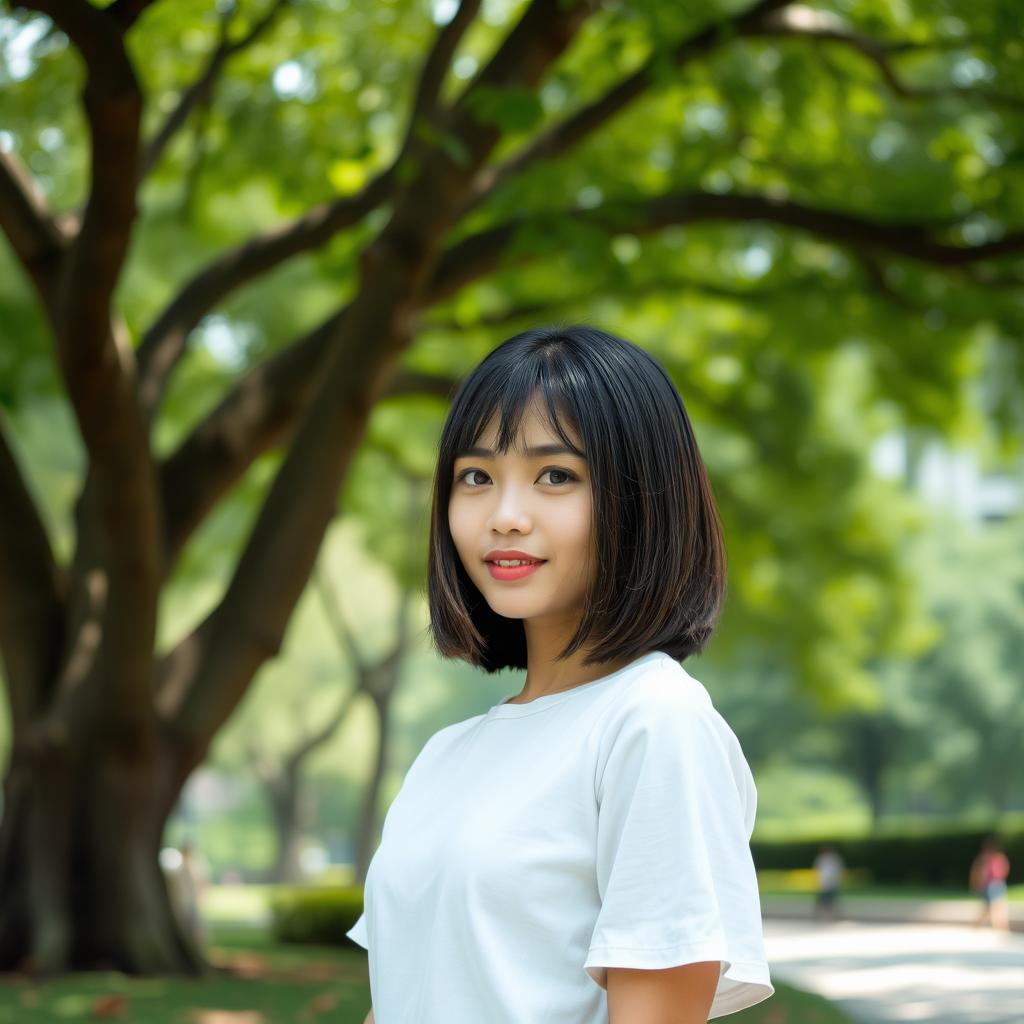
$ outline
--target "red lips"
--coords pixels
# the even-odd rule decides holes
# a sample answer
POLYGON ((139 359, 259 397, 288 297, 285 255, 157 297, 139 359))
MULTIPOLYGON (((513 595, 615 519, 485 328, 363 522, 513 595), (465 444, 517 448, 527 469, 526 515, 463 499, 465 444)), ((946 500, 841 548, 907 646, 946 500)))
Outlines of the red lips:
POLYGON ((515 560, 544 561, 544 560, 525 552, 515 549, 493 549, 484 556, 484 561, 509 560, 515 560))

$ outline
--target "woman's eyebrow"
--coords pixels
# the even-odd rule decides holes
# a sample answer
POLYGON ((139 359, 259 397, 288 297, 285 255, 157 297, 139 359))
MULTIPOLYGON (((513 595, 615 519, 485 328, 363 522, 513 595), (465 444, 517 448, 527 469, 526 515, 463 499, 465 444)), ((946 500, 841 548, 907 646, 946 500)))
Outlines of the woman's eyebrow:
MULTIPOLYGON (((553 455, 569 455, 587 461, 585 456, 559 443, 553 443, 525 449, 525 453, 528 458, 535 458, 553 455)), ((493 459, 496 454, 494 450, 481 447, 472 447, 462 451, 456 455, 456 458, 469 457, 476 457, 493 459)))

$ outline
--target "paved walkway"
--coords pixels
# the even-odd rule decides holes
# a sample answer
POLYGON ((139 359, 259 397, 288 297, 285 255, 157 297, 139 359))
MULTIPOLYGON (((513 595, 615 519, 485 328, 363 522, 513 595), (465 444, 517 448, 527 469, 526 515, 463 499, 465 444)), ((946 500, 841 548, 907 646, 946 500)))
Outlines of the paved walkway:
POLYGON ((772 977, 819 994, 842 1006, 853 1018, 866 1024, 1024 1024, 1024 936, 954 924, 876 923, 846 920, 818 923, 807 920, 766 916, 763 930, 772 977))

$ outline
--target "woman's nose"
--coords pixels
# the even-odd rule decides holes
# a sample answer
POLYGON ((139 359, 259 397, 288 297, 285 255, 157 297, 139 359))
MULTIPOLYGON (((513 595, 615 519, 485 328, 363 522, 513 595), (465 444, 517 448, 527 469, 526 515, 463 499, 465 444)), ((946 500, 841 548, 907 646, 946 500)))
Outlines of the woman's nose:
POLYGON ((492 528, 500 532, 505 532, 511 529, 516 529, 523 532, 529 529, 531 520, 525 497, 522 493, 513 488, 505 490, 500 496, 490 518, 490 524, 492 528))

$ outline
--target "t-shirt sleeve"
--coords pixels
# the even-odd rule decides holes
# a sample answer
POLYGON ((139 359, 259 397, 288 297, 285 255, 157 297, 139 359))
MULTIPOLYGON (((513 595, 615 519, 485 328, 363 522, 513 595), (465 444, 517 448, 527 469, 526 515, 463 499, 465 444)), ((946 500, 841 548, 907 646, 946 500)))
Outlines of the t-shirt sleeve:
POLYGON ((359 945, 368 950, 369 948, 369 942, 366 929, 365 910, 350 930, 346 932, 346 935, 359 945))
POLYGON ((749 844, 756 808, 756 787, 737 738, 711 703, 689 696, 656 696, 626 710, 601 737, 595 781, 599 807, 597 833, 597 881, 601 904, 583 967, 596 983, 607 989, 607 967, 658 969, 711 960, 721 961, 721 973, 708 1019, 742 1010, 774 995, 764 951, 759 893, 749 844))

